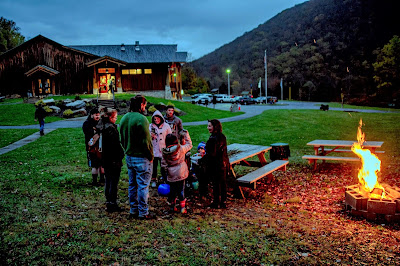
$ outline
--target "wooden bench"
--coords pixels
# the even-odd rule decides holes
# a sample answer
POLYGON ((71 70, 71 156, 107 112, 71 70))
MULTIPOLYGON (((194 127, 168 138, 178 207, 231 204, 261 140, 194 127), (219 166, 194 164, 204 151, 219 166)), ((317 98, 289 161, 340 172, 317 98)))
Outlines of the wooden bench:
MULTIPOLYGON (((331 152, 346 152, 353 153, 353 151, 348 149, 324 149, 324 152, 330 153, 331 152)), ((379 154, 383 154, 386 152, 384 151, 375 151, 372 153, 379 154)))
POLYGON ((276 160, 260 168, 241 177, 237 179, 239 189, 241 194, 243 198, 245 198, 243 192, 241 188, 241 186, 250 187, 254 189, 256 188, 256 181, 262 178, 283 167, 285 172, 286 170, 286 165, 290 162, 286 160, 276 160))
POLYGON ((331 160, 346 161, 359 162, 361 161, 360 158, 356 157, 346 157, 332 156, 314 155, 305 155, 301 158, 303 159, 307 159, 308 160, 310 164, 314 164, 313 170, 314 169, 315 171, 316 167, 316 164, 317 160, 323 160, 323 161, 327 160, 331 160))

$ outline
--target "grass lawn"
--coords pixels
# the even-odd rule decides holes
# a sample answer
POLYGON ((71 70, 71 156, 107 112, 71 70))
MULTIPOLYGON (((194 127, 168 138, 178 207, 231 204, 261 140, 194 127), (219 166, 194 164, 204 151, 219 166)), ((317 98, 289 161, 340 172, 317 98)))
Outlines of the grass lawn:
MULTIPOLYGON (((0 105, 0 125, 7 126, 29 125, 39 123, 34 121, 35 111, 35 106, 32 104, 23 103, 19 104, 0 105)), ((49 116, 45 118, 46 123, 48 123, 61 120, 63 118, 53 116, 49 116)))
MULTIPOLYGON (((275 179, 267 184, 265 179, 259 182, 253 195, 245 200, 234 198, 229 188, 228 210, 211 210, 203 207, 203 203, 193 197, 189 197, 190 212, 186 216, 166 214, 166 199, 158 196, 153 188, 150 192, 151 210, 157 214, 158 219, 150 221, 127 220, 128 212, 108 214, 104 211, 105 200, 102 189, 89 186, 91 176, 87 165, 82 129, 58 129, 19 149, 0 156, 0 203, 3 208, 0 217, 1 234, 0 259, 4 264, 165 264, 203 265, 238 264, 383 264, 394 265, 398 263, 400 234, 398 224, 387 224, 383 222, 370 222, 349 216, 344 210, 344 186, 357 183, 357 163, 332 163, 320 164, 316 173, 300 158, 304 154, 312 154, 313 150, 305 144, 314 139, 355 139, 360 115, 365 125, 366 140, 379 140, 385 142, 382 148, 386 153, 380 156, 382 160, 382 180, 387 183, 400 186, 400 142, 398 138, 400 114, 368 114, 337 112, 322 112, 315 110, 271 110, 251 119, 222 124, 229 143, 245 143, 267 145, 277 142, 289 142, 291 154, 288 172, 274 172, 275 179)), ((206 141, 209 135, 205 126, 189 126, 189 131, 195 146, 201 141, 206 141)), ((125 165, 122 170, 119 191, 119 198, 122 206, 127 208, 127 171, 125 165)), ((244 173, 246 169, 237 168, 238 174, 244 173)), ((246 195, 252 191, 245 190, 246 195)))
MULTIPOLYGON (((395 112, 399 112, 399 109, 391 108, 378 107, 360 106, 353 105, 347 104, 343 104, 343 108, 346 109, 358 109, 373 110, 390 111, 395 112)), ((329 102, 328 105, 333 108, 342 108, 342 104, 338 102, 329 102)), ((318 103, 316 106, 320 106, 318 103)))
POLYGON ((0 148, 7 146, 12 143, 13 143, 30 135, 36 132, 38 132, 39 128, 39 126, 38 125, 38 129, 0 129, 0 136, 1 134, 0 143, 0 148))

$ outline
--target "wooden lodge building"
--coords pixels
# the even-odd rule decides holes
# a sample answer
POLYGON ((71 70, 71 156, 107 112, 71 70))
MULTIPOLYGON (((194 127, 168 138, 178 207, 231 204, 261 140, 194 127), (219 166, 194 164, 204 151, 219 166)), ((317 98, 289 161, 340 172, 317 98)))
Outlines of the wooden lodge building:
POLYGON ((124 92, 133 91, 164 98, 172 98, 179 97, 179 93, 182 89, 181 70, 182 65, 187 62, 187 52, 177 52, 177 45, 143 45, 138 42, 133 45, 91 45, 65 46, 39 35, 0 55, 0 95, 8 95, 17 94, 25 96, 30 92, 33 96, 49 94, 87 94, 107 93, 110 84, 116 92, 124 92))

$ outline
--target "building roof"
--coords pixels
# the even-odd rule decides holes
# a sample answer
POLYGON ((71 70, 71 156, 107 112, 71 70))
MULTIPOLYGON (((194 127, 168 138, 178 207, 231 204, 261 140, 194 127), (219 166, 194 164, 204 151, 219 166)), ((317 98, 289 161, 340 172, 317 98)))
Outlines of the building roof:
POLYGON ((41 71, 50 74, 51 76, 59 74, 59 71, 56 70, 47 66, 42 65, 38 65, 36 66, 25 73, 26 76, 29 76, 39 71, 41 71))
POLYGON ((151 45, 145 44, 145 45, 136 43, 138 44, 132 45, 79 45, 67 46, 70 48, 88 53, 101 57, 108 56, 120 60, 124 62, 133 63, 164 63, 179 62, 183 63, 187 62, 187 52, 177 52, 177 45, 151 45))

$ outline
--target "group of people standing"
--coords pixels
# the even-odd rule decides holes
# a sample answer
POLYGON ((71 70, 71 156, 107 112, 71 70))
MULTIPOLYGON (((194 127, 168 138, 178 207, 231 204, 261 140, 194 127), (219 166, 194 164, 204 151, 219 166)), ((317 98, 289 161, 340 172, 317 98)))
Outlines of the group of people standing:
MULTIPOLYGON (((192 142, 188 131, 183 129, 181 119, 175 116, 173 106, 168 106, 165 117, 158 111, 154 112, 150 124, 144 114, 146 109, 147 101, 144 96, 138 95, 131 99, 130 106, 130 112, 124 115, 120 122, 120 133, 115 123, 117 119, 117 109, 107 109, 101 115, 98 109, 93 109, 82 127, 84 133, 89 166, 92 170, 93 185, 98 185, 97 179, 100 174, 100 182, 105 182, 106 207, 108 212, 114 212, 123 210, 117 205, 117 194, 123 158, 125 157, 126 164, 128 169, 129 183, 128 191, 130 208, 130 218, 151 219, 155 216, 149 212, 148 200, 150 183, 155 188, 159 182, 167 182, 170 186, 170 192, 168 196, 168 200, 172 212, 186 213, 185 181, 189 175, 190 170, 186 160, 186 154, 192 149, 192 142), (157 180, 157 170, 159 164, 161 168, 161 180, 157 180), (105 176, 105 180, 101 179, 105 176)), ((201 159, 206 169, 206 175, 213 184, 214 199, 210 208, 226 208, 226 178, 229 168, 226 139, 222 132, 222 127, 220 121, 214 119, 209 121, 207 128, 211 135, 205 146, 206 154, 201 159)))

